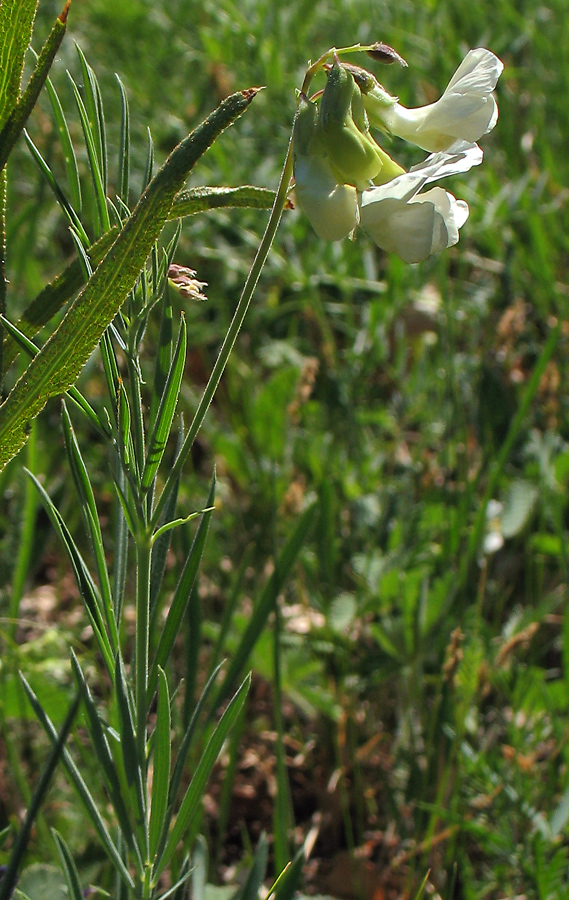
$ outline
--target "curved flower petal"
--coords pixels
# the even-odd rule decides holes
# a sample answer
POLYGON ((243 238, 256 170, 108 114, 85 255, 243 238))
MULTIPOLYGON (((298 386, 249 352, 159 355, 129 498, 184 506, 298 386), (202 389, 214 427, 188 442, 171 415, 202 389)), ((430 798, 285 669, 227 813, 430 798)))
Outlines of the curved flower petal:
POLYGON ((364 101, 371 123, 415 144, 428 151, 442 151, 451 147, 456 140, 475 142, 495 126, 498 115, 498 107, 493 92, 504 65, 495 54, 483 47, 469 52, 456 71, 442 96, 437 102, 420 108, 408 109, 397 102, 388 102, 389 95, 383 90, 374 88, 364 95, 364 101))
POLYGON ((359 214, 356 189, 352 186, 338 183, 325 159, 312 154, 312 156, 296 156, 294 170, 296 186, 295 191, 298 204, 309 219, 316 233, 322 238, 333 241, 340 240, 348 236, 358 226, 359 214))
POLYGON ((428 258, 431 254, 456 244, 459 238, 459 229, 467 219, 469 212, 467 204, 438 186, 407 201, 387 196, 381 199, 374 199, 369 196, 373 190, 363 192, 361 211, 361 225, 379 247, 387 251, 397 253, 405 262, 416 263, 428 258))

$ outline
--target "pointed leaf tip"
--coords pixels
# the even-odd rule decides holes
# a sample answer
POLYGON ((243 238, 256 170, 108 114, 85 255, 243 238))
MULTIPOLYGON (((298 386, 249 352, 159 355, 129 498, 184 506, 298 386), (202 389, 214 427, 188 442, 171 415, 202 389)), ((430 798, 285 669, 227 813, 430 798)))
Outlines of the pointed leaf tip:
POLYGON ((265 89, 265 86, 261 86, 257 87, 254 87, 241 91, 242 94, 247 101, 251 102, 257 94, 261 91, 265 89))
POLYGON ((67 20, 68 13, 71 5, 71 0, 66 0, 65 6, 59 16, 59 20, 62 24, 66 24, 67 20))

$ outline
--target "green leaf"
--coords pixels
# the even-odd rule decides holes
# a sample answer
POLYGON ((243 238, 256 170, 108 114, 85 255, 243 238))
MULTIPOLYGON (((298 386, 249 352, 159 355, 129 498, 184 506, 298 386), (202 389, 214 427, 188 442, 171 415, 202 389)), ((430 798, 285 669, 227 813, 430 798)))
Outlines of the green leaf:
POLYGON ((103 194, 106 199, 107 185, 107 152, 104 115, 100 88, 94 71, 88 63, 80 47, 76 45, 82 71, 84 84, 85 104, 88 115, 88 122, 90 131, 93 137, 94 145, 98 167, 101 175, 103 194))
POLYGON ((65 883, 61 872, 54 866, 41 863, 37 863, 26 868, 23 872, 14 896, 17 900, 21 896, 30 900, 67 900, 67 893, 65 883))
MULTIPOLYGON (((134 889, 134 882, 107 830, 99 812, 96 804, 71 756, 66 749, 62 751, 62 761, 74 786, 85 806, 91 820, 106 850, 113 862, 115 869, 120 875, 122 881, 132 890, 134 889)), ((24 677, 21 674, 21 680, 40 723, 53 743, 57 741, 57 733, 53 724, 47 715, 24 677)), ((0 900, 4 899, 0 893, 0 900)))
POLYGON ((118 75, 115 75, 118 81, 121 97, 121 125, 120 140, 118 162, 117 195, 128 208, 129 201, 130 161, 130 124, 128 100, 125 89, 118 75))
POLYGON ((171 214, 172 218, 192 215, 209 210, 228 207, 241 208, 270 209, 275 201, 275 192, 268 189, 250 185, 245 185, 237 187, 199 187, 181 191, 176 197, 172 206, 171 214))
POLYGON ((233 656, 224 680, 217 695, 215 706, 219 705, 228 696, 246 663, 274 608, 276 598, 280 592, 312 527, 317 507, 315 503, 304 511, 296 527, 276 561, 275 570, 263 588, 238 647, 233 656))
POLYGON ((305 859, 304 850, 300 849, 290 864, 282 872, 273 886, 266 899, 267 900, 274 894, 275 900, 293 900, 297 895, 302 875, 303 866, 305 859))
POLYGON ((49 77, 46 82, 46 86, 58 132, 65 168, 73 205, 79 216, 82 210, 82 201, 80 180, 76 157, 67 122, 57 93, 49 77))
MULTIPOLYGON (((104 174, 101 168, 100 147, 100 135, 97 128, 94 132, 92 122, 75 81, 68 72, 68 76, 71 84, 79 114, 87 151, 87 155, 99 221, 100 232, 103 233, 109 230, 111 226, 105 188, 104 174)), ((85 89, 89 83, 87 79, 85 89)), ((86 92, 90 97, 90 91, 86 92)))
POLYGON ((31 834, 33 824, 42 806, 56 768, 64 752, 64 746, 72 726, 79 705, 81 694, 78 693, 67 714, 59 733, 54 732, 53 745, 44 768, 39 778, 23 823, 15 840, 7 867, 0 882, 0 900, 8 900, 11 896, 12 892, 17 880, 17 874, 31 834))
POLYGON ((74 653, 72 651, 71 659, 74 672, 78 685, 81 689, 87 718, 88 731, 104 776, 106 786, 123 836, 129 847, 136 854, 138 863, 142 868, 142 859, 134 837, 132 825, 121 787, 119 774, 116 768, 104 729, 99 716, 97 705, 91 694, 90 690, 74 653))
POLYGON ((168 216, 174 198, 197 161, 221 132, 247 109, 257 91, 253 90, 232 94, 171 153, 142 196, 133 213, 105 258, 95 271, 88 284, 71 305, 59 326, 32 362, 0 408, 0 470, 15 455, 26 439, 27 423, 38 414, 49 398, 65 391, 72 384, 131 289, 168 216))
POLYGON ((77 869, 69 848, 61 835, 54 829, 52 829, 52 834, 55 841, 62 865, 67 885, 67 894, 70 900, 83 900, 83 895, 77 869))
POLYGON ((113 650, 105 627, 103 603, 97 588, 82 557, 62 517, 49 496, 35 476, 30 472, 26 470, 39 493, 46 511, 54 528, 58 534, 64 545, 74 570, 75 577, 100 649, 105 659, 109 674, 113 677, 114 665, 113 650))
POLYGON ((156 725, 154 736, 154 760, 149 835, 150 859, 154 859, 166 814, 168 803, 171 755, 170 731, 171 727, 169 691, 166 676, 162 668, 158 668, 158 699, 156 725))
MULTIPOLYGON (((176 760, 170 783, 169 792, 169 810, 164 822, 170 823, 172 817, 173 807, 177 797, 182 778, 183 772, 187 758, 200 717, 222 665, 221 663, 214 671, 207 681, 193 712, 192 716, 184 735, 176 760)), ((164 832, 167 834, 167 824, 164 832)))
POLYGON ((251 676, 248 674, 229 704, 211 737, 201 757, 184 798, 163 852, 157 861, 153 874, 153 880, 155 884, 161 873, 170 861, 178 844, 182 840, 192 821, 201 808, 201 799, 214 765, 218 757, 227 736, 241 709, 250 686, 251 676))
MULTIPOLYGON (((156 686, 158 667, 164 667, 169 658, 185 612, 199 567, 208 532, 212 511, 204 513, 176 588, 167 617, 161 632, 158 646, 148 682, 148 704, 152 697, 156 686)), ((215 477, 214 475, 206 507, 212 508, 215 494, 215 477)))
POLYGON ((238 895, 238 900, 257 900, 261 888, 266 874, 268 858, 268 845, 264 831, 260 837, 254 859, 252 865, 242 889, 238 895))
POLYGON ((0 133, 0 170, 4 167, 10 154, 26 123, 37 101, 42 87, 46 81, 49 70, 63 39, 66 29, 66 9, 56 20, 37 60, 36 65, 25 90, 11 111, 0 133))
POLYGON ((118 631, 114 615, 112 594, 103 541, 95 499, 86 466, 83 460, 67 408, 63 401, 62 406, 62 423, 66 449, 75 485, 79 498, 84 521, 90 541, 95 561, 107 628, 113 653, 116 653, 118 645, 118 631))
MULTIPOLYGON (((262 209, 271 208, 275 195, 273 191, 253 186, 244 186, 237 188, 198 188, 180 192, 175 199, 168 216, 168 220, 195 214, 215 208, 247 207, 262 209)), ((17 324, 19 329, 29 337, 37 333, 53 316, 85 283, 79 262, 75 260, 67 268, 42 290, 26 309, 17 324)), ((88 252, 93 268, 102 260, 119 231, 118 226, 114 226, 89 248, 88 252)), ((5 339, 3 372, 14 359, 14 347, 5 339)))
POLYGON ((47 181, 63 211, 66 215, 71 225, 75 227, 85 246, 89 246, 90 242, 88 237, 76 212, 71 205, 59 183, 53 174, 49 166, 25 129, 23 131, 26 142, 34 160, 47 181))
POLYGON ((23 71, 25 54, 31 40, 35 15, 39 0, 3 0, 0 4, 0 127, 3 127, 18 99, 20 94, 20 85, 23 71))
POLYGON ((153 482, 165 450, 177 404, 186 360, 186 330, 185 319, 182 318, 179 331, 178 339, 154 423, 149 445, 141 484, 142 490, 148 491, 153 482))

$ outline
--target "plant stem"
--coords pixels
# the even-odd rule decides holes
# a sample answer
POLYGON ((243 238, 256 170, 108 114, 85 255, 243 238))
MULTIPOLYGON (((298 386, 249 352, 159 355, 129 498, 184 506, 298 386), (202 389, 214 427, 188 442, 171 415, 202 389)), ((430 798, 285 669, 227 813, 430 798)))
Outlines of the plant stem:
POLYGON ((220 381, 226 365, 244 320, 261 273, 271 247, 285 206, 292 172, 292 133, 275 199, 265 231, 246 281, 238 304, 211 374, 179 454, 171 470, 152 517, 153 529, 159 521, 165 504, 170 494, 170 490, 180 473, 197 434, 203 422, 220 381))
POLYGON ((139 760, 144 779, 146 770, 145 760, 146 748, 147 700, 149 635, 151 555, 151 542, 147 532, 137 535, 136 544, 136 569, 137 573, 136 594, 136 623, 135 656, 136 688, 135 692, 136 702, 136 735, 139 760))

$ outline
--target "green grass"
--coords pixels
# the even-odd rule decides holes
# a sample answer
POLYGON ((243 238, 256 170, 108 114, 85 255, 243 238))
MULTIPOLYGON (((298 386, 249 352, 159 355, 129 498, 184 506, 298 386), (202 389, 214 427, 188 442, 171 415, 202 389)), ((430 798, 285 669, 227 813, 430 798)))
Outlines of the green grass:
MULTIPOLYGON (((306 771, 339 820, 335 837, 316 845, 315 854, 333 858, 366 843, 377 877, 414 897, 426 873, 443 899, 494 900, 523 894, 530 900, 564 900, 569 869, 567 770, 569 627, 566 613, 569 425, 567 302, 569 26, 564 2, 477 1, 278 4, 274 0, 155 4, 94 0, 71 7, 68 33, 51 76, 67 112, 74 107, 65 67, 82 80, 72 38, 78 41, 101 81, 110 150, 109 183, 115 186, 121 112, 118 72, 131 104, 133 197, 144 181, 147 124, 152 129, 157 164, 229 91, 266 84, 246 116, 215 142, 189 184, 252 184, 276 189, 306 61, 334 45, 383 39, 406 57, 410 68, 373 68, 388 90, 410 106, 436 99, 468 48, 486 45, 507 65, 498 87, 500 117, 495 131, 482 141, 485 163, 449 186, 470 203, 471 215, 457 247, 416 267, 383 255, 360 234, 354 243, 324 244, 298 211, 286 212, 229 366, 192 452, 192 464, 179 485, 179 510, 204 507, 215 464, 218 498, 191 607, 193 630, 174 646, 171 675, 185 672, 196 692, 183 713, 174 707, 174 727, 183 733, 221 633, 215 656, 253 665, 260 684, 275 684, 286 700, 284 724, 255 703, 243 725, 243 746, 257 747, 259 729, 278 726, 305 747, 306 771), (275 598, 270 573, 315 500, 315 520, 279 598, 280 656, 268 629, 275 598), (484 553, 483 539, 491 529, 504 537, 500 550, 484 553), (484 499, 503 504, 494 522, 485 520, 484 499), (202 667, 181 645, 197 639, 202 667), (223 613, 235 590, 235 609, 225 630, 223 613), (249 625, 256 607, 258 633, 249 625), (337 788, 325 789, 335 771, 337 788)), ((268 215, 258 210, 217 210, 186 219, 175 258, 208 282, 208 304, 186 304, 188 358, 179 398, 185 421, 191 419, 227 328, 268 215)), ((8 262, 13 320, 74 251, 65 222, 23 144, 16 149, 9 189, 8 262)), ((21 473, 23 454, 0 477, 0 615, 10 616, 20 596, 49 581, 63 609, 66 566, 44 515, 37 510, 21 473)), ((64 457, 57 402, 41 414, 26 462, 46 483, 82 552, 90 553, 64 457)), ((42 678, 48 715, 60 724, 73 695, 73 681, 59 644, 34 631, 31 647, 12 643, 12 626, 2 623, 2 639, 39 694, 42 678)), ((108 879, 92 837, 72 833, 54 796, 44 815, 71 847, 84 882, 108 879)), ((95 434, 85 428, 79 439, 108 534, 116 522, 104 452, 95 434)), ((30 134, 63 183, 65 172, 46 95, 29 124, 30 134)), ((34 730, 0 828, 28 802, 20 782, 32 781, 40 737, 34 730)), ((192 536, 174 532, 164 576, 172 595, 192 536)), ((33 726, 10 673, 9 727, 22 742, 33 726)), ((102 382, 98 361, 90 360, 78 385, 98 409, 102 382)), ((99 665, 63 612, 54 619, 76 646, 84 668, 99 665)), ((150 390, 159 334, 154 321, 142 347, 141 362, 150 390)), ((44 822, 31 846, 29 860, 56 861, 44 822)), ((40 3, 36 50, 59 7, 40 3)), ((423 157, 395 140, 385 147, 409 166, 423 157)), ((304 834, 312 821, 293 790, 292 809, 304 834)), ((78 737, 73 752, 92 773, 96 765, 78 737)), ((85 221, 96 222, 95 197, 85 193, 85 221)), ((202 824, 221 849, 225 839, 208 820, 202 824)), ((80 143, 80 121, 70 116, 72 138, 80 143)), ((229 772, 236 769, 239 749, 231 744, 229 772)), ((89 162, 83 154, 77 162, 84 178, 89 162)), ((222 807, 229 829, 240 827, 222 807)), ((240 673, 229 668, 234 692, 240 673)), ((282 791, 282 744, 277 772, 282 791)), ((210 861, 211 880, 223 873, 210 861)), ((279 862, 286 835, 278 834, 279 862)), ((62 780, 59 797, 71 802, 62 780)))

